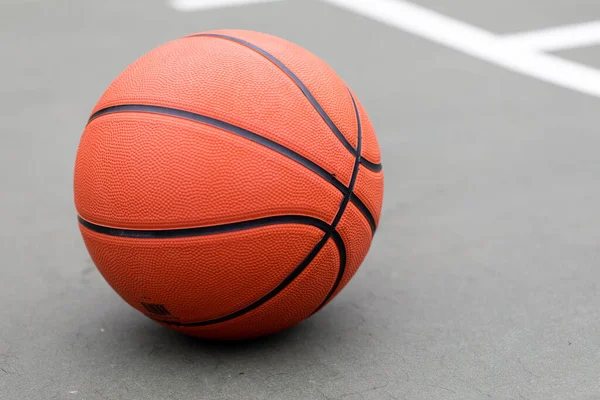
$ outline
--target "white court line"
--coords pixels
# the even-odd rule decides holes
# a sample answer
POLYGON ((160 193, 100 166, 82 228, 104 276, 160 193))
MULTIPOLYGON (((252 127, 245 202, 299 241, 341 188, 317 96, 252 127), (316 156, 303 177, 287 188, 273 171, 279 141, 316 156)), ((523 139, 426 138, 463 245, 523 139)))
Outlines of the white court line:
MULTIPOLYGON (((327 2, 421 37, 516 72, 576 91, 600 98, 600 71, 590 67, 547 54, 541 53, 503 42, 501 38, 489 32, 422 7, 405 1, 383 0, 323 0, 327 2)), ((402 48, 394 50, 401 53, 402 48)))
POLYGON ((528 49, 542 51, 553 51, 590 46, 600 43, 600 21, 594 21, 583 23, 551 28, 535 31, 512 34, 503 36, 501 40, 505 43, 528 48, 528 49))
POLYGON ((226 7, 236 6, 248 4, 265 3, 279 1, 283 0, 171 0, 170 3, 171 7, 179 11, 187 12, 191 11, 195 11, 203 9, 219 8, 226 7))
MULTIPOLYGON (((518 44, 508 36, 502 38, 487 31, 408 2, 399 0, 322 0, 329 3, 370 18, 477 58, 513 71, 556 85, 600 98, 600 70, 538 51, 518 44)), ((189 11, 208 8, 277 1, 283 0, 171 0, 171 6, 180 11, 189 11)))

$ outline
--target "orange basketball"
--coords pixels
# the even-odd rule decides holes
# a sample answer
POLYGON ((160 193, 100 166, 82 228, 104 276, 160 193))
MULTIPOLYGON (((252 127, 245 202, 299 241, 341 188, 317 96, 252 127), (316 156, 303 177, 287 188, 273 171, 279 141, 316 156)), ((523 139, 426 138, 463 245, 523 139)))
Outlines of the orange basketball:
POLYGON ((368 252, 380 216, 383 194, 383 178, 378 145, 371 123, 357 98, 331 68, 311 53, 287 41, 261 33, 230 30, 196 34, 164 44, 133 63, 109 87, 93 110, 79 144, 74 177, 74 193, 80 229, 89 253, 104 278, 124 300, 150 318, 170 328, 199 337, 223 339, 243 339, 277 332, 300 322, 324 306, 349 282, 368 252))

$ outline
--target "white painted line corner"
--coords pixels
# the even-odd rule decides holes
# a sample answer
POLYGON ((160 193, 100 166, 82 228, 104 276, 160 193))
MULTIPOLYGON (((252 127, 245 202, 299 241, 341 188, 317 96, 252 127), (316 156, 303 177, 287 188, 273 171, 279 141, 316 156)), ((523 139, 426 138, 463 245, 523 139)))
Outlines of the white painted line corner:
POLYGON ((471 56, 519 73, 556 85, 600 98, 600 71, 593 68, 521 46, 515 44, 489 32, 422 7, 405 1, 395 0, 323 0, 329 3, 423 38, 456 50, 471 56))

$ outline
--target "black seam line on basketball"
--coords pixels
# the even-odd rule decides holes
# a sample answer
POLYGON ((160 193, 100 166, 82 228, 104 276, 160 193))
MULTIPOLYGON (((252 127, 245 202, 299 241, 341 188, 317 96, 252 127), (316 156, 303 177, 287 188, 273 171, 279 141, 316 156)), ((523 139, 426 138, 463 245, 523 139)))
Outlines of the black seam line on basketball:
POLYGON ((318 254, 332 236, 340 255, 340 263, 343 261, 344 265, 340 264, 339 270, 334 285, 321 305, 334 293, 341 280, 340 271, 342 276, 345 270, 346 254, 345 246, 342 248, 339 244, 342 238, 336 239, 339 234, 335 229, 345 211, 352 193, 358 171, 359 156, 357 156, 353 173, 350 189, 342 201, 339 209, 333 221, 322 238, 301 263, 275 288, 258 300, 244 308, 225 316, 210 320, 186 323, 175 321, 156 319, 155 320, 168 325, 187 327, 195 327, 211 325, 227 321, 243 315, 257 308, 271 299, 281 292, 303 272, 318 254))
MULTIPOLYGON (((211 37, 224 39, 232 41, 242 45, 262 55, 282 70, 299 88, 330 129, 338 139, 350 153, 356 156, 357 151, 349 142, 315 98, 303 82, 284 64, 271 54, 259 47, 247 41, 232 36, 217 34, 194 34, 187 37, 211 37)), ((365 160, 364 166, 376 172, 381 170, 381 164, 376 164, 365 160)))
POLYGON ((271 299, 283 290, 298 276, 302 273, 305 269, 314 259, 330 238, 331 233, 326 233, 318 243, 313 248, 304 260, 275 288, 266 295, 248 306, 225 316, 209 320, 198 322, 185 323, 176 321, 158 319, 154 318, 155 320, 168 325, 187 327, 195 327, 211 325, 231 320, 247 313, 257 308, 271 299))
POLYGON ((331 298, 339 286, 344 275, 346 268, 347 257, 345 244, 341 236, 337 231, 333 231, 332 238, 337 245, 340 259, 338 273, 335 281, 327 295, 317 308, 313 312, 311 315, 319 311, 331 298))
POLYGON ((108 107, 98 111, 91 116, 88 123, 97 118, 103 115, 120 112, 142 112, 173 116, 201 123, 221 129, 245 138, 271 149, 293 160, 307 168, 329 182, 344 194, 348 192, 348 188, 331 174, 317 164, 288 148, 280 144, 255 133, 220 120, 206 116, 182 110, 159 106, 131 104, 132 105, 121 105, 108 107))
POLYGON ((301 224, 317 227, 325 233, 321 239, 299 266, 282 282, 277 287, 257 301, 244 308, 226 316, 211 320, 193 323, 182 323, 175 321, 154 319, 163 323, 176 326, 204 326, 226 321, 238 317, 260 306, 273 297, 286 287, 309 265, 332 236, 341 261, 346 259, 346 251, 340 236, 330 225, 323 221, 313 217, 287 215, 289 216, 278 216, 215 226, 166 230, 156 230, 150 231, 112 228, 94 224, 78 216, 78 221, 85 227, 96 232, 112 236, 148 239, 192 237, 245 230, 271 225, 286 224, 301 224))
POLYGON ((157 230, 124 229, 108 227, 92 223, 79 216, 77 217, 80 224, 90 230, 99 233, 111 236, 142 239, 158 239, 194 237, 246 230, 272 225, 289 224, 296 224, 312 226, 317 228, 326 233, 330 231, 331 227, 328 223, 319 219, 311 217, 298 215, 286 215, 282 216, 275 216, 220 225, 203 227, 157 230))
POLYGON ((351 198, 352 202, 365 217, 370 226, 371 230, 373 234, 375 233, 377 228, 375 220, 369 209, 355 193, 352 193, 351 198))
POLYGON ((249 48, 254 51, 262 55, 282 70, 300 89, 304 95, 336 136, 348 151, 355 155, 356 151, 344 136, 324 110, 301 80, 286 66, 280 61, 268 52, 257 46, 244 40, 232 36, 217 34, 196 34, 189 37, 212 37, 230 40, 249 48))
MULTIPOLYGON (((318 165, 290 149, 271 140, 252 132, 220 120, 187 111, 160 106, 133 104, 127 104, 107 107, 96 112, 89 119, 88 124, 92 121, 104 115, 115 113, 136 112, 144 112, 181 118, 201 123, 221 129, 240 136, 271 149, 297 162, 329 182, 340 191, 345 196, 348 192, 348 188, 331 174, 318 165)), ((351 200, 365 216, 373 228, 375 227, 373 217, 367 207, 353 193, 351 200)))
MULTIPOLYGON (((349 189, 349 192, 340 206, 340 210, 331 225, 331 228, 334 232, 341 219, 353 194, 353 191, 355 187, 361 159, 362 139, 362 124, 355 100, 349 89, 348 89, 353 105, 355 111, 357 127, 357 150, 355 162, 349 189)), ((317 312, 319 310, 326 304, 336 291, 343 277, 345 270, 345 265, 346 259, 342 260, 340 256, 340 264, 335 282, 327 295, 313 313, 317 312)), ((344 241, 340 236, 340 240, 344 241)), ((344 247, 344 254, 345 252, 345 244, 344 247)))
MULTIPOLYGON (((362 135, 360 120, 354 99, 352 98, 355 109, 357 113, 358 123, 357 147, 358 151, 355 155, 355 162, 349 188, 340 205, 337 213, 327 231, 322 238, 306 257, 279 285, 257 301, 244 308, 225 316, 210 320, 197 322, 187 323, 156 319, 156 320, 166 324, 178 326, 193 327, 212 325, 230 320, 243 315, 257 308, 274 297, 282 291, 302 273, 314 259, 332 236, 339 235, 335 229, 339 223, 346 209, 354 190, 359 170, 362 135)), ((344 248, 344 255, 342 258, 342 250, 335 238, 333 240, 337 248, 340 255, 340 265, 336 279, 333 286, 327 296, 321 303, 318 309, 330 298, 337 288, 345 270, 345 245, 344 248), (341 264, 343 257, 344 265, 341 264)))
POLYGON ((355 161, 351 178, 349 186, 348 191, 340 205, 340 209, 336 217, 331 224, 332 230, 336 228, 343 215, 343 214, 347 207, 348 202, 351 200, 356 183, 358 175, 361 157, 362 139, 362 128, 360 118, 358 114, 358 110, 354 98, 350 92, 350 96, 352 100, 356 114, 357 124, 357 151, 355 155, 355 161))
POLYGON ((382 169, 382 164, 380 163, 376 164, 369 161, 363 158, 362 158, 360 163, 366 168, 374 172, 380 172, 382 169))

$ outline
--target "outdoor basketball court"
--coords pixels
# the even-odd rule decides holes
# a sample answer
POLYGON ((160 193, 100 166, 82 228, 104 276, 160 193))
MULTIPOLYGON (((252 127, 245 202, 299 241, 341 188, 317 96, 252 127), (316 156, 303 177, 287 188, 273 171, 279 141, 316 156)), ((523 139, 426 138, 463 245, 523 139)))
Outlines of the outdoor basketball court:
POLYGON ((1 84, 0 109, 1 224, 0 315, 0 399, 216 399, 370 399, 600 399, 600 98, 600 2, 593 0, 520 1, 432 0, 326 0, 237 1, 163 0, 45 1, 5 0, 0 3, 1 84), (290 331, 250 342, 227 345, 196 340, 161 327, 128 306, 104 281, 90 260, 79 234, 73 202, 72 173, 79 138, 92 108, 108 84, 130 63, 159 44, 196 32, 224 28, 259 30, 282 37, 309 49, 329 63, 352 88, 366 108, 377 131, 386 177, 382 220, 367 259, 348 287, 326 308, 290 331))

